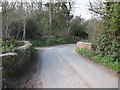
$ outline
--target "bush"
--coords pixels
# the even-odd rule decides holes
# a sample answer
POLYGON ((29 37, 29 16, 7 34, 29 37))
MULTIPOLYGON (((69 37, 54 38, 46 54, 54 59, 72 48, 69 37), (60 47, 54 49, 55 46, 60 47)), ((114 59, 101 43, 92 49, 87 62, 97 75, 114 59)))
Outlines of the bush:
POLYGON ((102 56, 107 56, 113 58, 114 58, 115 61, 119 61, 120 63, 120 53, 119 55, 120 51, 120 47, 119 40, 120 37, 117 37, 117 38, 109 36, 105 34, 103 34, 97 41, 97 43, 96 54, 100 54, 102 56))
POLYGON ((18 47, 23 45, 23 42, 16 41, 13 37, 9 38, 3 38, 2 45, 2 53, 14 52, 14 48, 15 49, 18 47))
POLYGON ((104 31, 104 33, 98 38, 97 45, 96 53, 97 53, 103 56, 103 57, 106 56, 113 58, 114 58, 115 61, 120 62, 120 13, 119 15, 120 11, 120 2, 116 3, 108 2, 107 1, 105 11, 103 15, 104 21, 101 21, 105 24, 103 25, 106 26, 106 30, 104 29, 100 31, 104 31))
POLYGON ((61 37, 53 37, 50 41, 50 45, 59 44, 60 44, 64 43, 64 39, 61 37))
POLYGON ((88 22, 85 22, 83 18, 79 17, 74 18, 76 19, 72 19, 72 22, 70 24, 71 28, 70 26, 70 33, 69 31, 70 35, 74 36, 78 36, 84 39, 88 37, 88 35, 85 30, 87 23, 88 22))
POLYGON ((75 28, 69 33, 73 36, 78 36, 85 39, 86 37, 87 39, 88 34, 84 31, 80 29, 79 30, 79 26, 76 30, 75 28))
POLYGON ((113 58, 105 56, 103 57, 100 55, 95 55, 97 56, 93 56, 92 59, 96 61, 100 62, 107 65, 108 67, 113 69, 114 70, 118 73, 120 73, 120 66, 119 65, 120 63, 116 61, 115 62, 113 58))
POLYGON ((69 38, 65 38, 58 36, 55 36, 51 37, 51 39, 47 39, 49 38, 47 37, 48 38, 44 37, 40 39, 34 39, 36 40, 33 39, 29 40, 32 44, 33 46, 38 47, 52 46, 53 45, 65 44, 76 43, 74 41, 69 38))

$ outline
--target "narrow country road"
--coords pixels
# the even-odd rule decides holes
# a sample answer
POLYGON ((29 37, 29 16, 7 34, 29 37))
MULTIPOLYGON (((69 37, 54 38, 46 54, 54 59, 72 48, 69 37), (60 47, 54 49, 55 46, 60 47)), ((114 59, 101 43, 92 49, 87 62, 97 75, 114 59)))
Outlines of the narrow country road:
MULTIPOLYGON (((112 71, 103 65, 101 65, 91 60, 89 60, 84 57, 80 55, 75 52, 76 45, 74 44, 71 44, 67 45, 62 45, 46 48, 41 52, 41 48, 37 48, 38 50, 38 61, 37 70, 30 81, 36 81, 34 82, 36 83, 32 82, 32 87, 37 88, 118 88, 118 76, 112 71)), ((28 83, 29 85, 29 82, 28 83)))

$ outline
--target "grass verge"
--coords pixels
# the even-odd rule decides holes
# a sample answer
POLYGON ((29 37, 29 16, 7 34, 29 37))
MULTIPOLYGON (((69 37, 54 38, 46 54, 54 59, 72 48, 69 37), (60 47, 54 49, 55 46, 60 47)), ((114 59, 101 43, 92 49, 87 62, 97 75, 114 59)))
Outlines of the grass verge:
POLYGON ((96 55, 94 51, 92 50, 88 50, 81 48, 83 49, 76 48, 76 51, 80 54, 89 58, 93 60, 106 65, 110 68, 112 69, 119 74, 120 74, 120 62, 115 61, 114 58, 108 57, 109 56, 104 56, 104 57, 100 55, 96 55))

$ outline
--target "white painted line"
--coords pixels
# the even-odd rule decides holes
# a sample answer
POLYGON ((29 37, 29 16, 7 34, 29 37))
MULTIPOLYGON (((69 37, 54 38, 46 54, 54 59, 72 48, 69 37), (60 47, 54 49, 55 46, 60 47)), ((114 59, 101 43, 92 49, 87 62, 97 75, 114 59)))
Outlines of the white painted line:
POLYGON ((57 54, 58 58, 58 59, 62 64, 63 62, 62 58, 58 55, 60 54, 57 54))
POLYGON ((53 48, 49 48, 47 49, 51 49, 53 48))

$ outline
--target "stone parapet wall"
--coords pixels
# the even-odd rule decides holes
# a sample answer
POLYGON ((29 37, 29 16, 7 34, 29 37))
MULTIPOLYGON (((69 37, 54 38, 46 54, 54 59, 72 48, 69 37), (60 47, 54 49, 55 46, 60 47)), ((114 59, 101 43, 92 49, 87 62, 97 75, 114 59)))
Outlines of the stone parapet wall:
POLYGON ((3 78, 7 76, 11 76, 10 77, 15 75, 17 71, 18 73, 20 69, 24 67, 25 63, 29 62, 31 54, 32 44, 28 41, 21 41, 24 42, 24 45, 17 48, 14 53, 9 52, 11 53, 0 54, 0 58, 2 58, 2 74, 3 78))
POLYGON ((88 50, 90 50, 92 48, 91 43, 81 42, 77 42, 77 48, 84 48, 88 50))

